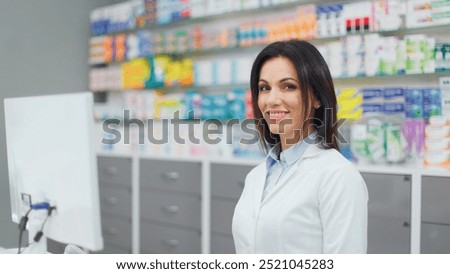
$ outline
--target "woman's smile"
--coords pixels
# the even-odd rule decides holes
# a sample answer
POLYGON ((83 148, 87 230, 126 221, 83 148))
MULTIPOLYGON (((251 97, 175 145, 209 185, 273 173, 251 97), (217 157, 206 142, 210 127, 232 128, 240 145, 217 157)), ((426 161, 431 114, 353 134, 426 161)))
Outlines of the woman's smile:
POLYGON ((288 111, 280 110, 268 110, 266 113, 269 117, 270 120, 273 120, 278 121, 283 119, 287 116, 289 112, 288 111))

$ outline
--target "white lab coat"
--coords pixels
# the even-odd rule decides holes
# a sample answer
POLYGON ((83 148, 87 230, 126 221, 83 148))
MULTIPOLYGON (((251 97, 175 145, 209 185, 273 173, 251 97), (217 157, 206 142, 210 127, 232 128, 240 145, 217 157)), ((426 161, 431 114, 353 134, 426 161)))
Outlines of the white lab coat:
POLYGON ((237 253, 307 253, 311 254, 328 253, 366 253, 367 245, 367 209, 368 195, 366 186, 361 176, 354 166, 337 151, 333 149, 325 150, 313 144, 308 147, 303 156, 282 174, 277 184, 262 202, 261 199, 264 188, 267 171, 265 162, 257 166, 247 175, 243 192, 235 209, 232 226, 233 236, 237 253))

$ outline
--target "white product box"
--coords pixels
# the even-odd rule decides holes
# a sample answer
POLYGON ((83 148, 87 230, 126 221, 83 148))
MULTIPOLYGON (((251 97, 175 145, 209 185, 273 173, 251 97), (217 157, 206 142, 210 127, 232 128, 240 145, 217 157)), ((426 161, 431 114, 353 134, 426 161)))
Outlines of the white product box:
POLYGON ((449 116, 450 118, 450 77, 441 77, 439 80, 441 93, 442 111, 442 115, 445 116, 449 116))

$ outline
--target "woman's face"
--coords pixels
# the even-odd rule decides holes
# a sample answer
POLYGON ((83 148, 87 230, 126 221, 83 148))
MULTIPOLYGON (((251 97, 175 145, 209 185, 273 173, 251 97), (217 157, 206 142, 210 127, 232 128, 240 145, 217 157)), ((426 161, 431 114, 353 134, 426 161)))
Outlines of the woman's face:
POLYGON ((276 57, 266 61, 263 65, 260 72, 260 76, 258 84, 259 93, 258 98, 258 106, 265 120, 269 126, 270 132, 274 134, 279 134, 282 141, 284 140, 287 145, 293 145, 306 136, 301 130, 308 128, 304 123, 307 117, 304 117, 304 103, 302 99, 301 92, 307 92, 300 90, 300 79, 298 79, 297 72, 292 62, 287 57, 276 57))

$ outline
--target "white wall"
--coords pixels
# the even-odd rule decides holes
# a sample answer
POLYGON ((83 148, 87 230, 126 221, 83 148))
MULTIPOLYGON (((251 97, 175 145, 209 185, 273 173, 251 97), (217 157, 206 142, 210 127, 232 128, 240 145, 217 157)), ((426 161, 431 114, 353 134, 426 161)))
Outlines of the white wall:
POLYGON ((3 99, 9 97, 72 92, 86 90, 88 86, 88 67, 87 63, 89 31, 89 13, 92 9, 122 1, 106 0, 0 0, 0 160, 0 246, 7 247, 17 246, 18 238, 17 226, 12 223, 10 216, 9 184, 7 168, 4 115, 3 99))

